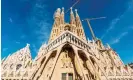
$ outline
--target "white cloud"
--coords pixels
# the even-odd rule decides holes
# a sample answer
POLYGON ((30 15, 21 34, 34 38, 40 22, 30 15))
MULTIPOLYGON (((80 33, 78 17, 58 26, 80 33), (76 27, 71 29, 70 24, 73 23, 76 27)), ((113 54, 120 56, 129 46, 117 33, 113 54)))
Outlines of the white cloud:
POLYGON ((11 22, 13 22, 12 18, 9 18, 9 22, 13 23, 11 22))
POLYGON ((51 26, 52 25, 44 21, 41 21, 39 25, 37 26, 40 26, 40 30, 35 32, 37 33, 35 34, 39 34, 38 38, 41 42, 42 40, 41 44, 43 42, 46 40, 48 40, 50 32, 49 26, 50 28, 51 26))
MULTIPOLYGON (((120 16, 119 16, 113 20, 112 21, 109 26, 101 37, 101 39, 102 39, 107 36, 110 32, 119 28, 119 30, 123 29, 121 28, 124 27, 122 28, 127 28, 128 25, 129 28, 129 26, 124 20, 128 17, 126 16, 128 16, 133 13, 133 2, 129 2, 128 5, 127 10, 120 16), (122 24, 127 24, 127 25, 126 25, 119 27, 119 23, 122 24), (124 22, 125 23, 123 23, 123 22, 124 22), (117 24, 118 24, 118 25, 117 26, 117 24)), ((130 25, 130 22, 129 23, 130 25)), ((132 25, 133 25, 133 24, 132 23, 132 25)), ((117 43, 117 40, 116 41, 117 43)))
POLYGON ((133 11, 132 8, 133 10, 133 0, 130 2, 129 3, 129 8, 127 8, 133 11))
POLYGON ((23 39, 27 37, 25 35, 21 35, 20 38, 23 39))
POLYGON ((120 20, 121 16, 113 20, 112 21, 110 25, 106 31, 102 36, 101 39, 102 39, 113 29, 114 29, 116 23, 120 20))
POLYGON ((36 8, 43 8, 47 5, 42 5, 37 3, 35 4, 36 8))
POLYGON ((4 52, 8 50, 8 48, 3 48, 2 52, 3 51, 4 52))
POLYGON ((122 33, 117 37, 110 42, 110 44, 115 44, 120 42, 120 40, 128 34, 128 32, 124 32, 122 33))
POLYGON ((19 44, 21 43, 17 41, 14 43, 19 44))
POLYGON ((30 19, 29 18, 28 22, 32 29, 34 26, 35 30, 34 29, 33 34, 35 34, 37 39, 37 43, 38 41, 40 45, 41 44, 47 40, 48 40, 50 32, 51 26, 52 26, 51 23, 47 22, 52 20, 50 20, 49 12, 47 10, 47 5, 43 4, 39 2, 35 2, 37 3, 34 5, 32 13, 30 19))
POLYGON ((38 51, 38 50, 34 44, 32 46, 33 48, 33 50, 36 54, 38 51))
POLYGON ((132 26, 129 28, 133 30, 133 26, 132 26))
MULTIPOLYGON (((47 5, 46 5, 42 3, 40 2, 42 1, 37 1, 32 10, 30 16, 27 20, 27 21, 29 25, 30 30, 31 28, 31 32, 30 32, 32 35, 34 39, 35 40, 37 40, 33 42, 36 43, 31 46, 33 51, 36 53, 37 53, 39 49, 38 50, 37 45, 42 45, 42 43, 46 42, 48 40, 50 33, 50 32, 52 25, 53 24, 49 23, 51 21, 50 14, 47 10, 47 5)), ((22 36, 21 38, 25 37, 26 36, 22 36)))

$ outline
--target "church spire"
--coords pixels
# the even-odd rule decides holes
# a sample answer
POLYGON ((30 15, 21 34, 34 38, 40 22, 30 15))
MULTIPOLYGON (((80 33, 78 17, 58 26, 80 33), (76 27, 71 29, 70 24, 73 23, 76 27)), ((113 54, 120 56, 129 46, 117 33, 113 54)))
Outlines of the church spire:
POLYGON ((84 31, 80 18, 78 14, 77 9, 75 9, 76 19, 76 23, 77 31, 77 35, 81 37, 82 39, 86 40, 85 34, 84 31))
POLYGON ((60 22, 62 23, 60 24, 64 24, 64 7, 62 7, 61 18, 60 22))
POLYGON ((75 9, 76 17, 79 18, 79 16, 77 12, 77 9, 75 9))
POLYGON ((72 6, 70 9, 70 24, 75 24, 75 18, 72 10, 72 6))
POLYGON ((54 15, 54 17, 55 19, 60 17, 60 15, 61 9, 59 8, 58 7, 54 15))
POLYGON ((76 25, 77 27, 81 26, 81 21, 77 11, 77 9, 75 9, 76 17, 76 25))
POLYGON ((56 13, 55 11, 54 17, 55 23, 54 21, 55 25, 54 23, 55 26, 59 26, 60 22, 60 18, 61 12, 60 14, 61 10, 60 8, 57 8, 56 13))
POLYGON ((59 35, 60 30, 59 32, 60 28, 59 30, 60 27, 59 27, 61 23, 61 21, 65 20, 64 19, 60 17, 63 16, 61 17, 65 16, 63 14, 64 12, 62 10, 62 13, 60 8, 57 8, 57 9, 54 14, 54 22, 51 34, 49 40, 49 42, 54 39, 57 35, 59 35), (61 20, 62 19, 64 20, 61 20))

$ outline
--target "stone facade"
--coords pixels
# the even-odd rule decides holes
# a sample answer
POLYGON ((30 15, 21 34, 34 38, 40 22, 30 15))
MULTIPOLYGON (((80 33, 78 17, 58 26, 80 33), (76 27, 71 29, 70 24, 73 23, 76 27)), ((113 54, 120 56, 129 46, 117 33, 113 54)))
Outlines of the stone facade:
POLYGON ((66 23, 64 17, 65 16, 63 7, 62 9, 58 8, 54 15, 54 22, 48 44, 43 44, 40 48, 37 55, 34 60, 32 60, 29 47, 29 43, 23 48, 14 53, 6 58, 3 58, 1 63, 2 65, 1 70, 2 70, 1 74, 2 80, 133 80, 133 69, 131 69, 128 65, 124 65, 124 64, 117 53, 107 44, 105 47, 99 39, 97 41, 91 40, 87 40, 85 35, 81 21, 77 11, 76 9, 75 11, 76 16, 75 17, 71 7, 70 12, 70 23, 66 23))

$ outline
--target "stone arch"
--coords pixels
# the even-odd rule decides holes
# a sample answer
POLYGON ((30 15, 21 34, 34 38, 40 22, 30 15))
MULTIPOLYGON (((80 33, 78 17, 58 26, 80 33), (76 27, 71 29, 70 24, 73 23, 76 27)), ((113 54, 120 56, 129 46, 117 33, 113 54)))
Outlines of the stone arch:
POLYGON ((94 65, 96 61, 94 59, 92 56, 89 57, 90 59, 93 64, 94 65))
MULTIPOLYGON (((45 63, 45 64, 42 71, 41 70, 41 75, 43 71, 44 70, 46 65, 47 65, 50 60, 50 59, 54 59, 57 53, 57 50, 53 51, 45 63)), ((43 60, 42 59, 42 61, 43 61, 43 60)))
MULTIPOLYGON (((88 66, 89 62, 88 64, 88 59, 86 54, 81 50, 78 50, 78 54, 81 60, 82 60, 83 66, 88 72, 88 74, 86 74, 86 75, 88 79, 88 80, 93 79, 91 80, 95 80, 95 75, 93 74, 88 66)), ((92 66, 91 65, 91 67, 92 67, 92 66)))
POLYGON ((70 25, 66 25, 64 28, 64 31, 69 30, 67 31, 71 31, 71 26, 70 25))
POLYGON ((42 65, 46 58, 46 55, 41 61, 41 65, 42 65))
POLYGON ((50 61, 50 59, 54 58, 56 55, 57 54, 57 50, 52 51, 52 53, 50 54, 50 56, 48 56, 47 57, 46 56, 41 60, 41 64, 40 67, 44 67, 42 68, 41 72, 39 72, 39 75, 36 75, 38 73, 38 71, 33 76, 32 78, 33 80, 36 79, 36 80, 39 80, 40 76, 42 76, 43 71, 46 69, 46 67, 49 61, 50 61), (46 62, 44 63, 44 62, 46 62), (47 59, 46 59, 47 58, 47 59), (44 65, 43 65, 44 64, 44 65), (36 77, 36 78, 35 78, 36 77))
POLYGON ((67 44, 66 44, 62 47, 62 51, 68 50, 68 53, 68 54, 70 57, 75 56, 74 51, 71 45, 67 44), (72 52, 72 54, 69 53, 70 52, 72 52))
POLYGON ((75 64, 76 62, 75 61, 75 57, 76 55, 73 48, 70 44, 66 44, 62 47, 62 51, 60 52, 64 51, 68 51, 68 55, 66 56, 70 57, 73 67, 75 75, 74 74, 75 78, 74 80, 82 80, 82 78, 80 74, 78 73, 77 69, 77 65, 75 64))
MULTIPOLYGON (((94 67, 94 69, 98 71, 99 73, 100 69, 98 64, 97 66, 97 63, 93 56, 89 56, 90 59, 94 67)), ((103 73, 104 72, 100 73, 103 74, 103 73)), ((106 68, 105 67, 105 69, 106 69, 106 68)))

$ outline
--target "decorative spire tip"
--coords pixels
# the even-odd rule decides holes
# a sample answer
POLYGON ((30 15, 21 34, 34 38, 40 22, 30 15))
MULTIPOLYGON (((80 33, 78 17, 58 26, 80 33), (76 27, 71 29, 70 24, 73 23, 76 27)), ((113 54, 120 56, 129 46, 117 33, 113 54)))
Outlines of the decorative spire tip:
POLYGON ((64 14, 64 7, 62 7, 62 11, 64 14))
POLYGON ((25 45, 28 47, 31 45, 28 43, 25 45))
POLYGON ((64 7, 62 7, 62 10, 64 10, 64 7))
POLYGON ((77 9, 75 9, 75 12, 77 12, 77 9))
POLYGON ((72 7, 69 8, 72 10, 72 7))
POLYGON ((57 7, 57 11, 60 11, 62 9, 58 8, 57 7))

